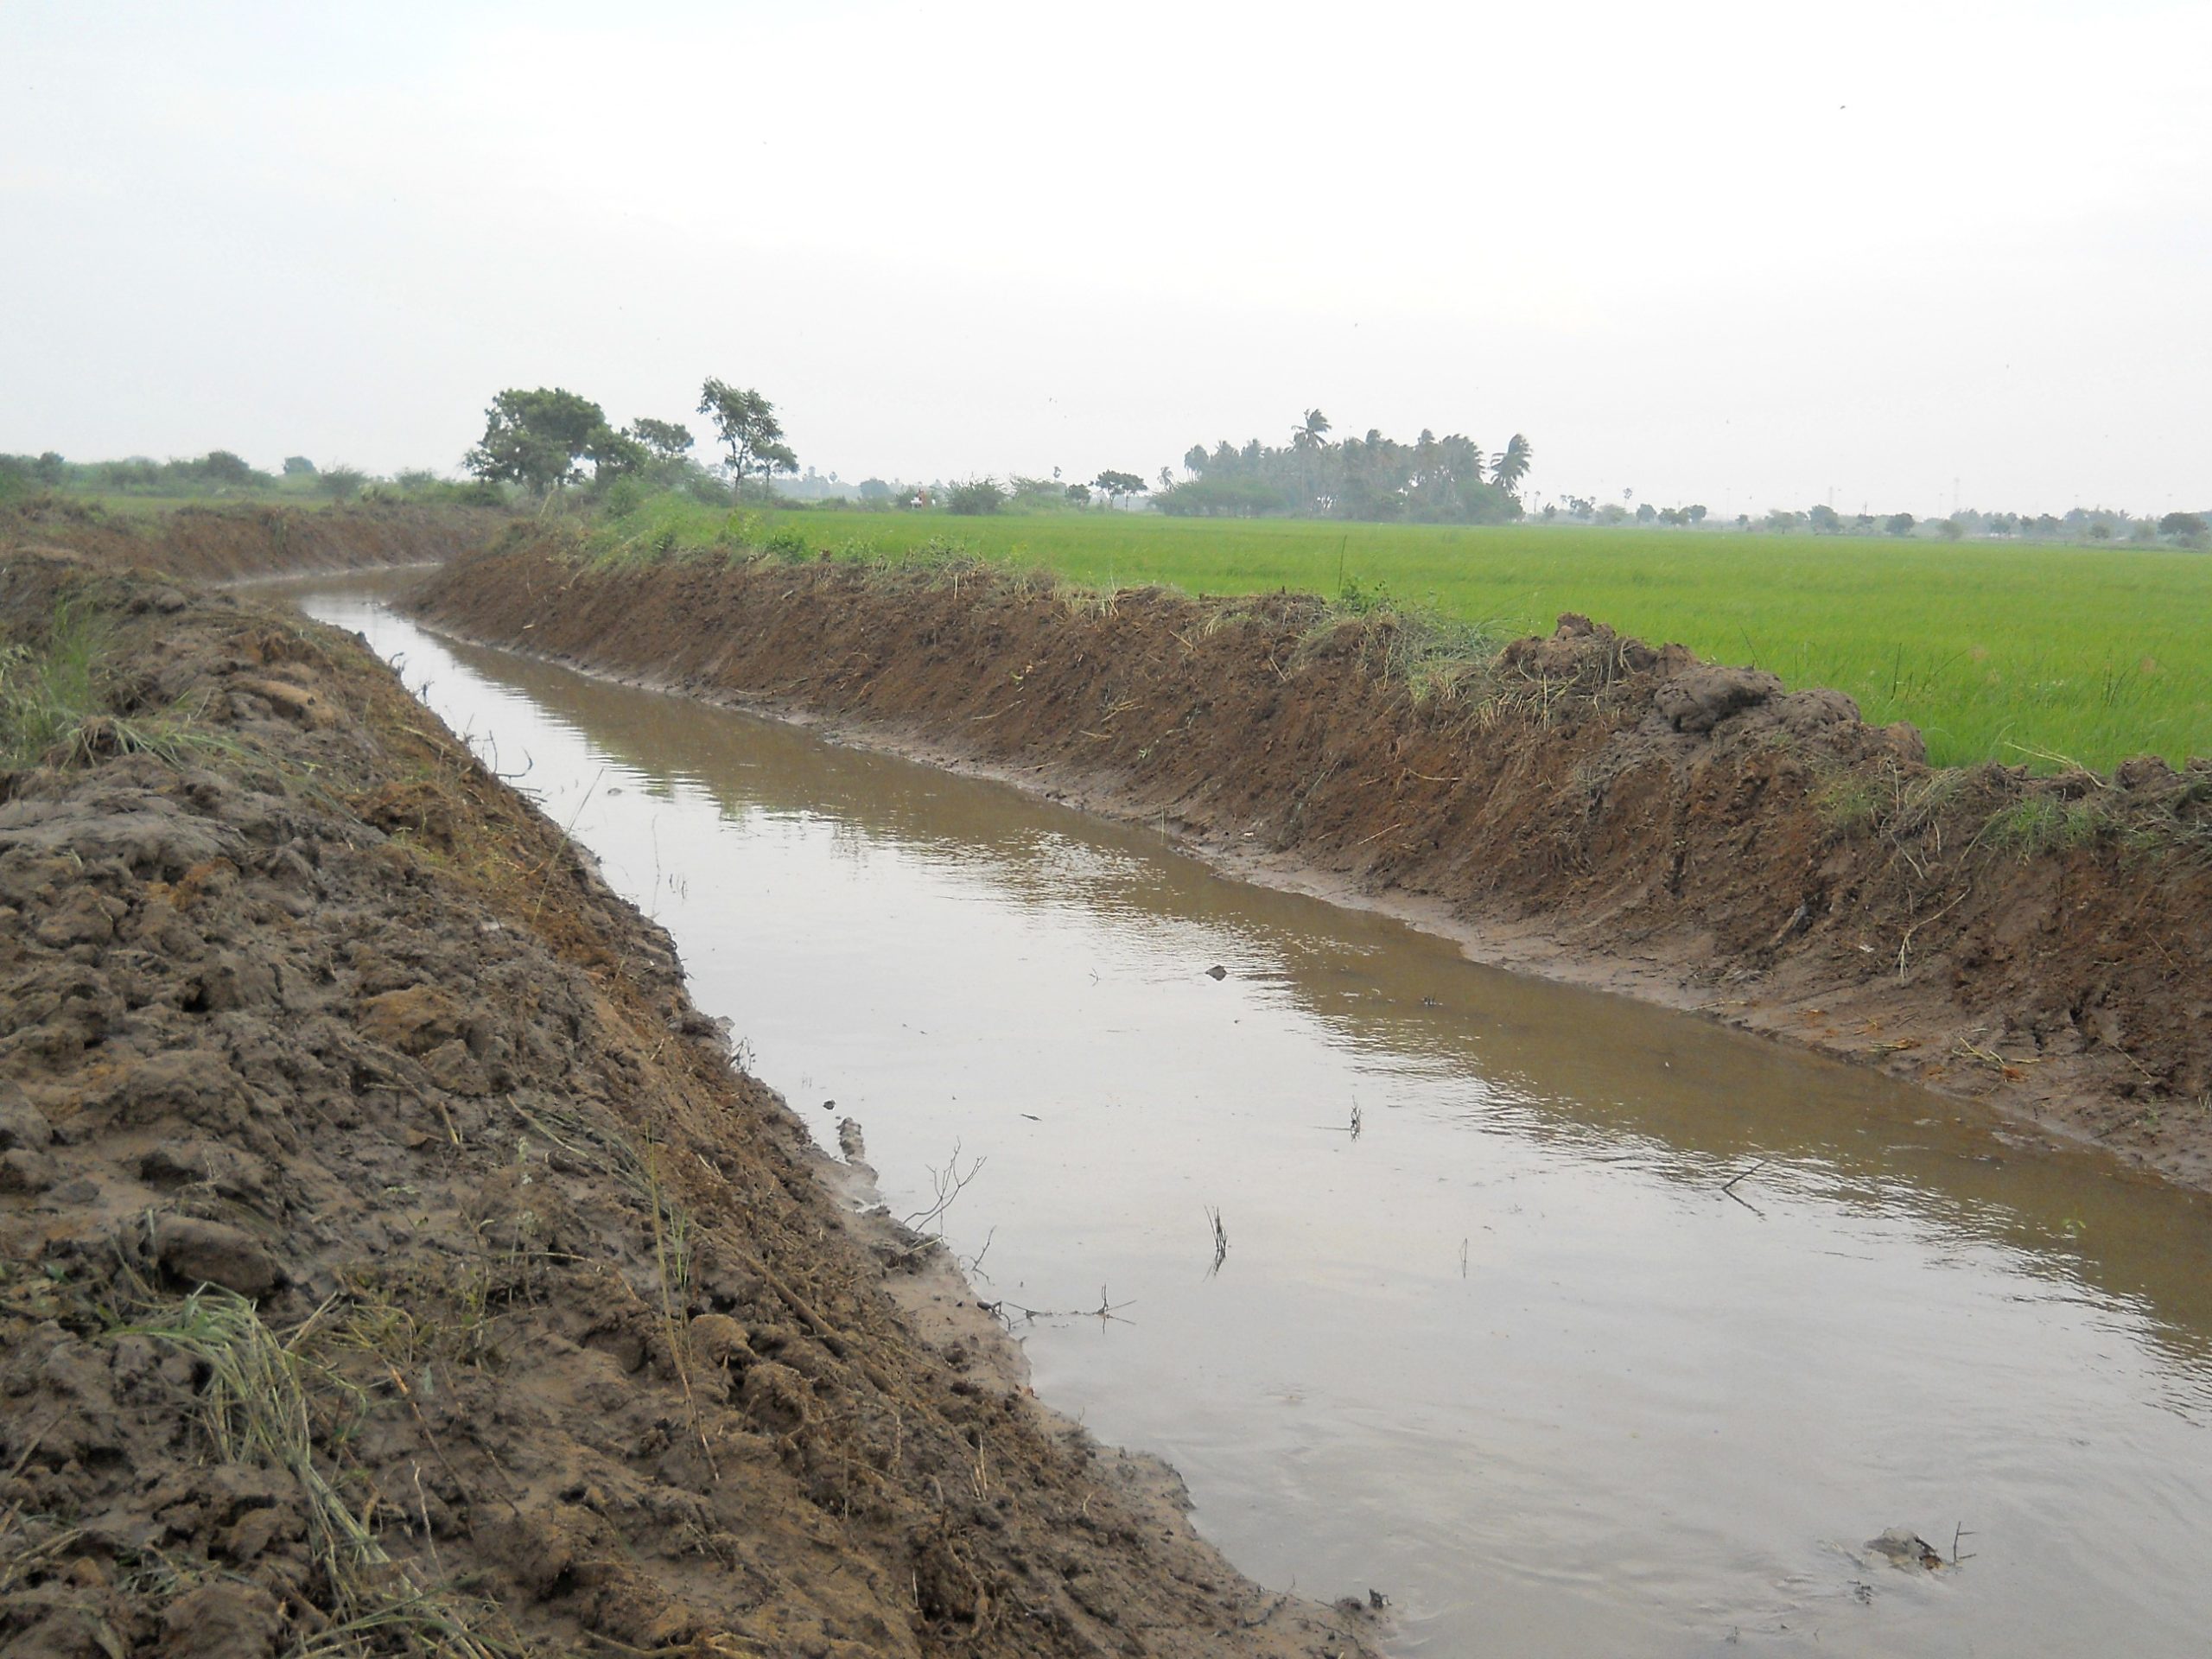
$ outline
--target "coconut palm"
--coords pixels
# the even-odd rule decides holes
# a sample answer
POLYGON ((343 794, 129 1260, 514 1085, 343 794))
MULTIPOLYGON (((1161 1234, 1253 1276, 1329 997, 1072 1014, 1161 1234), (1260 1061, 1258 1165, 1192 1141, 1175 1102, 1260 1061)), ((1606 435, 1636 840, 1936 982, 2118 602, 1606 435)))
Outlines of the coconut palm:
POLYGON ((1516 493, 1519 484, 1529 470, 1533 460, 1533 451, 1525 437, 1516 433, 1510 440, 1504 449, 1496 457, 1491 468, 1491 481, 1510 493, 1516 493))

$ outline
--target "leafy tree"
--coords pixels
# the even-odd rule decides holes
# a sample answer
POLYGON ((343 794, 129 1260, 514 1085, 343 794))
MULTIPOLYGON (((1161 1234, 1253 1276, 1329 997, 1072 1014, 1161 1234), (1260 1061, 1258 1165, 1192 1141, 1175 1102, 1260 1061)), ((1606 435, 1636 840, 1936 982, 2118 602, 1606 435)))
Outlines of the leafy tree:
POLYGON ((594 485, 595 488, 644 469, 653 460, 650 448, 630 434, 603 426, 593 435, 585 454, 594 465, 594 485))
POLYGON ((1654 521, 1658 516, 1658 511, 1648 500, 1637 506, 1635 516, 1637 523, 1647 524, 1654 521))
POLYGON ((304 455, 286 456, 282 464, 282 474, 287 477, 302 477, 313 478, 318 470, 315 463, 304 455))
POLYGON ((975 516, 998 512, 1005 504, 1006 493, 995 479, 982 477, 955 483, 946 493, 947 510, 956 514, 975 516))
POLYGON ((796 473, 798 466, 793 451, 783 442, 784 431, 775 415, 774 406, 755 390, 734 387, 711 377, 703 383, 698 413, 710 417, 728 454, 724 463, 739 483, 756 474, 765 481, 779 473, 796 473))
POLYGON ((2208 522, 2204 515, 2194 512, 2177 511, 2164 513, 2157 523, 2160 534, 2183 540, 2205 537, 2208 531, 2208 522))
POLYGON ((1090 500, 1090 490, 1089 486, 1079 483, 1071 483, 1065 486, 1065 496, 1071 503, 1087 506, 1090 500))
POLYGON ((251 483, 256 475, 251 465, 235 453, 224 450, 215 450, 208 453, 199 464, 199 470, 210 480, 222 485, 241 486, 251 483))
POLYGON ((1703 504, 1693 504, 1685 510, 1686 518, 1692 525, 1701 524, 1707 516, 1708 511, 1703 504))
POLYGON ((467 470, 490 482, 514 482, 536 493, 549 495, 582 477, 579 463, 588 455, 596 467, 612 462, 614 471, 632 456, 620 449, 620 435, 611 431, 600 404, 560 388, 510 389, 499 392, 487 410, 485 437, 463 457, 467 470))
POLYGON ((1093 480, 1094 486, 1105 493, 1111 500, 1118 500, 1145 491, 1145 483, 1141 476, 1133 473, 1103 469, 1093 480))
POLYGON ((880 478, 872 477, 862 481, 858 487, 857 493, 860 499, 865 502, 886 502, 890 500, 895 493, 891 485, 880 478))
POLYGON ((317 490, 337 502, 347 500, 356 495, 368 480, 365 473, 341 461, 321 471, 315 480, 317 490))
POLYGON ((1183 456, 1189 479, 1159 488, 1152 501, 1162 512, 1175 515, 1231 516, 1293 514, 1369 521, 1408 520, 1451 523, 1496 523, 1519 516, 1519 503, 1485 477, 1482 448, 1462 435, 1424 431, 1412 445, 1392 441, 1376 429, 1332 443, 1325 416, 1309 409, 1285 447, 1273 448, 1256 438, 1240 448, 1224 440, 1212 448, 1195 445, 1183 456))
POLYGON ((643 446, 654 460, 665 462, 680 461, 693 447, 694 438, 689 429, 678 423, 639 416, 626 429, 629 436, 643 446))
POLYGON ((1900 512, 1889 516, 1884 522, 1884 528, 1892 536, 1903 537, 1910 534, 1916 523, 1915 516, 1908 512, 1900 512))
POLYGON ((1817 504, 1809 510, 1809 526, 1815 533, 1832 534, 1839 532, 1842 527, 1841 518, 1832 506, 1823 504, 1817 504))

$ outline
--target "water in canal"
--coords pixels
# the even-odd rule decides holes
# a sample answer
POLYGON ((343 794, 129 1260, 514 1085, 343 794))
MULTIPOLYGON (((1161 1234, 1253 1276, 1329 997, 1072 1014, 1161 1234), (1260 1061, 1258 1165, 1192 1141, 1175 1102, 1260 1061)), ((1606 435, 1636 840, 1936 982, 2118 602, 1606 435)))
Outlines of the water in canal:
POLYGON ((858 1119, 894 1211, 921 1211, 951 1160, 966 1180, 944 1224, 986 1297, 1039 1312, 1019 1323, 1040 1394, 1109 1441, 1157 1451, 1185 1472, 1200 1528, 1252 1577, 1323 1599, 1377 1588, 1395 1602, 1396 1649, 1409 1654, 2204 1654, 2212 1647, 2212 1208, 2090 1154, 2028 1151, 1970 1109, 1634 1003, 1503 975, 1396 923, 1218 877, 1153 836, 769 722, 438 640, 384 608, 378 578, 294 587, 310 613, 365 634, 426 699, 598 855, 611 881, 676 936, 702 1007, 732 1021, 753 1067, 833 1146, 838 1119, 858 1119), (1936 1573, 1866 1560, 1865 1541, 1895 1525, 1969 1558, 1936 1573))

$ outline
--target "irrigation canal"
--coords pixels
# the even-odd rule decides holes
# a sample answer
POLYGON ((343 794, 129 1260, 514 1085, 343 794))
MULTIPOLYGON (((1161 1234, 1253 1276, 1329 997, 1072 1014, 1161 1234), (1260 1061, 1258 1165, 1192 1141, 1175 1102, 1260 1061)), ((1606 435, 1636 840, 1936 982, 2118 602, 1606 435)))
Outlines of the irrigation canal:
POLYGON ((677 938, 702 1008, 731 1020, 751 1064, 834 1149, 840 1120, 857 1119, 894 1212, 923 1211, 952 1158, 965 1180, 943 1224, 987 1298, 1039 1311, 1018 1323, 1040 1394, 1109 1442, 1158 1452, 1185 1475, 1201 1529, 1262 1582, 1325 1599, 1374 1587, 1392 1599, 1407 1654, 2014 1654, 2205 1652, 2212 1599, 2212 1204, 2130 1175, 2095 1153, 2037 1151, 1972 1109, 1656 1009, 1495 972, 1397 923, 1221 878, 1150 835, 780 725, 439 639, 385 608, 391 575, 289 583, 310 614, 366 635, 438 713, 531 791, 677 938), (1911 1528, 1948 1557, 1962 1525, 1958 1567, 1900 1569, 1864 1548, 1885 1528, 1911 1528), (1217 1271, 1211 1210, 1229 1243, 1217 1271))

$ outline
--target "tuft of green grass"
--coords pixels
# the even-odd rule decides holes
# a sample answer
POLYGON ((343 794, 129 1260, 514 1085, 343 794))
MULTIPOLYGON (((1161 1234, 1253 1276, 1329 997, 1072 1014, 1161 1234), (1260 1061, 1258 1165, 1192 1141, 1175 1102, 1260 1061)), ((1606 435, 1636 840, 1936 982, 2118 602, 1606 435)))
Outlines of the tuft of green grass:
POLYGON ((0 766, 34 766, 58 748, 96 714, 95 673, 105 648, 106 631, 96 620, 65 601, 50 618, 45 645, 38 650, 19 642, 0 645, 0 766))
POLYGON ((228 1291, 206 1287, 113 1332, 112 1337, 137 1336, 178 1349, 204 1366, 207 1380, 199 1394, 202 1428, 222 1459, 280 1471, 296 1482, 307 1506, 312 1550, 335 1604, 336 1620, 299 1651, 338 1655, 368 1651, 372 1644, 445 1659, 500 1659, 516 1649, 474 1630, 474 1611, 422 1586, 405 1566, 395 1560, 316 1465, 303 1363, 262 1321, 253 1303, 228 1291))
POLYGON ((108 712, 103 680, 112 654, 109 631, 102 619, 64 601, 50 618, 44 645, 35 649, 19 641, 0 645, 0 768, 85 766, 114 755, 145 753, 178 767, 195 760, 243 753, 235 742, 200 725, 203 708, 186 701, 154 715, 125 716, 108 712))
POLYGON ((2063 801, 2036 796, 1999 810, 1988 818, 1976 839, 2024 861, 2088 845, 2098 838, 2104 826, 2091 801, 2063 801))

